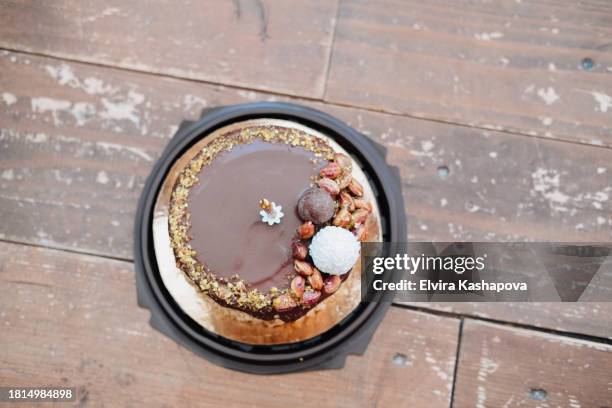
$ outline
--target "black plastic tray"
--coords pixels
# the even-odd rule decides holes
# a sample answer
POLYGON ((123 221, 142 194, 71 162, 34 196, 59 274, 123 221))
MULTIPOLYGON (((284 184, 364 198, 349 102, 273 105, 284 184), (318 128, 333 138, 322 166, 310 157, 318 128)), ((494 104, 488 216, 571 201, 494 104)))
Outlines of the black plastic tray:
POLYGON ((256 374, 268 374, 343 367, 348 354, 363 354, 375 330, 390 304, 391 299, 375 303, 362 303, 347 317, 327 332, 308 340, 296 343, 266 346, 241 343, 222 337, 203 328, 182 311, 164 287, 157 267, 152 235, 152 224, 153 209, 159 189, 172 165, 190 146, 215 130, 231 123, 258 118, 270 118, 283 119, 303 124, 331 137, 356 159, 371 183, 380 208, 383 237, 385 242, 399 242, 405 240, 407 233, 405 214, 398 169, 387 165, 385 161, 386 149, 332 116, 313 109, 293 104, 281 103, 253 103, 228 106, 206 110, 197 122, 183 122, 155 165, 145 184, 136 215, 134 251, 138 305, 151 311, 151 325, 183 346, 217 364, 228 368, 256 374))

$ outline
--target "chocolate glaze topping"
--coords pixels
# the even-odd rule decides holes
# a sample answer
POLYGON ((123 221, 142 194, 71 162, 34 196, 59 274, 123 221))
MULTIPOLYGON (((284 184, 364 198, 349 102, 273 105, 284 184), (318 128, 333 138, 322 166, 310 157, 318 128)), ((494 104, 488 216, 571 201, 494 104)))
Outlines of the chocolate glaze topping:
POLYGON ((295 210, 296 204, 300 196, 311 184, 320 166, 315 164, 315 156, 313 152, 288 145, 255 140, 251 143, 239 145, 221 154, 202 172, 199 183, 191 189, 188 202, 191 216, 190 243, 197 254, 197 258, 218 276, 229 279, 237 274, 253 287, 265 292, 272 287, 286 287, 293 272, 291 243, 301 222, 295 210), (259 202, 263 197, 282 206, 284 215, 280 223, 270 226, 261 222, 259 202))

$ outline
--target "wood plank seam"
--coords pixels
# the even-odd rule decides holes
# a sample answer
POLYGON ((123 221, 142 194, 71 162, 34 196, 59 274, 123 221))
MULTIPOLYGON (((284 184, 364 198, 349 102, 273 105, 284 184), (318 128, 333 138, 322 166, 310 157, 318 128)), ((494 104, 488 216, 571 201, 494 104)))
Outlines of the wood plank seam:
MULTIPOLYGON (((298 96, 282 92, 243 87, 226 83, 214 82, 164 73, 143 70, 89 61, 51 54, 36 52, 29 50, 6 47, 0 47, 0 51, 7 51, 37 57, 48 58, 53 60, 86 65, 96 67, 127 72, 155 77, 173 79, 211 86, 222 86, 229 89, 258 92, 263 92, 270 95, 289 99, 293 102, 317 102, 330 107, 339 107, 355 109, 373 113, 378 113, 401 118, 408 118, 421 121, 430 122, 486 131, 492 131, 515 136, 520 136, 532 139, 540 139, 576 145, 581 145, 612 150, 612 146, 599 145, 556 137, 552 138, 531 133, 527 130, 501 128, 492 124, 491 126, 481 126, 460 122, 455 122, 439 118, 429 117, 407 114, 403 114, 383 109, 376 109, 339 102, 330 102, 322 97, 317 98, 305 96, 298 96)), ((328 63, 332 62, 333 55, 331 50, 328 63)), ((327 77, 325 84, 327 86, 327 77)))
POLYGON ((328 56, 325 68, 323 90, 321 96, 320 101, 323 101, 327 92, 327 85, 329 81, 329 77, 333 58, 334 47, 337 31, 338 21, 341 5, 342 0, 338 0, 336 4, 336 10, 334 20, 333 28, 333 32, 331 38, 328 56))
POLYGON ((453 408, 456 387, 457 385, 457 377, 460 359, 461 348, 462 344, 463 329, 465 317, 460 317, 459 330, 457 342, 457 349, 455 357, 455 363, 452 382, 450 404, 450 408, 453 408))
POLYGON ((412 305, 408 305, 400 303, 393 303, 394 306, 427 313, 432 313, 444 317, 452 317, 464 319, 469 319, 486 323, 490 323, 543 333, 557 336, 609 345, 612 345, 612 338, 608 338, 580 333, 576 332, 556 330, 538 326, 531 325, 523 323, 518 323, 499 319, 489 318, 467 313, 457 312, 450 312, 432 309, 425 307, 419 307, 412 305))
POLYGON ((116 261, 120 261, 132 263, 134 262, 132 258, 129 258, 117 256, 112 256, 107 254, 101 253, 97 253, 93 251, 88 251, 76 249, 68 247, 57 246, 47 245, 43 245, 32 242, 12 240, 4 237, 0 239, 0 243, 4 243, 24 246, 34 248, 47 249, 60 251, 72 254, 92 256, 100 258, 105 259, 116 261))
POLYGON ((341 107, 361 110, 374 113, 378 113, 390 116, 418 120, 472 129, 476 129, 486 131, 492 131, 515 136, 520 136, 528 138, 549 141, 600 148, 612 150, 612 146, 603 145, 589 143, 576 140, 565 139, 556 137, 552 138, 535 134, 531 134, 529 130, 522 131, 518 129, 501 128, 495 125, 487 126, 480 126, 476 124, 471 124, 463 122, 455 122, 439 118, 421 116, 404 113, 399 113, 382 109, 375 109, 367 107, 340 102, 331 102, 327 100, 318 101, 330 107, 341 107))

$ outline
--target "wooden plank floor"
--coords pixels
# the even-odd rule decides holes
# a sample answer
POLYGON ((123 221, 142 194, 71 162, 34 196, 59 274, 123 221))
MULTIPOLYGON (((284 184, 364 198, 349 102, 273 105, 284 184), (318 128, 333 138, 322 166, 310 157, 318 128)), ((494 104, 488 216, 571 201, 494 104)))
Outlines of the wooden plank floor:
POLYGON ((157 1, 154 8, 147 0, 100 2, 90 0, 86 1, 23 2, 17 1, 3 2, 0 18, 0 46, 95 63, 186 78, 216 82, 303 96, 319 97, 323 94, 337 10, 337 0, 297 1, 288 2, 280 0, 266 1, 237 0, 231 1, 214 0, 201 4, 177 3, 171 0, 157 1), (36 28, 31 30, 23 30, 24 26, 36 28))
POLYGON ((458 408, 515 406, 526 407, 609 407, 612 403, 612 383, 610 375, 612 364, 612 346, 580 340, 570 339, 532 331, 467 320, 464 324, 453 406, 458 408))
MULTIPOLYGON (((6 239, 47 245, 129 259, 132 253, 131 232, 136 202, 146 175, 182 118, 195 119, 202 108, 253 100, 277 100, 275 96, 146 75, 9 52, 0 55, 1 85, 4 93, 15 99, 0 112, 0 117, 5 125, 1 136, 7 157, 2 163, 4 193, 0 194, 0 210, 8 221, 4 231, 6 239)), ((312 106, 329 112, 350 123, 389 149, 389 162, 400 168, 410 229, 409 239, 462 240, 511 240, 522 239, 555 240, 561 233, 565 241, 606 241, 612 237, 612 172, 607 171, 611 154, 610 149, 552 141, 419 120, 311 102, 307 103, 312 106), (439 166, 446 166, 451 174, 442 179, 439 174, 439 166)))
POLYGON ((609 81, 612 75, 612 2, 593 0, 577 3, 573 1, 519 1, 509 0, 492 2, 463 0, 410 1, 388 0, 373 2, 365 0, 341 1, 326 100, 415 116, 431 118, 485 128, 502 129, 529 135, 601 145, 612 146, 612 88, 609 81))
POLYGON ((349 357, 345 369, 295 374, 271 378, 235 372, 218 367, 184 349, 148 326, 148 312, 137 307, 132 264, 122 261, 0 242, 0 306, 3 331, 8 333, 0 337, 0 383, 21 386, 37 384, 59 384, 79 387, 81 398, 88 398, 93 405, 124 406, 128 405, 205 406, 244 406, 246 402, 255 406, 287 406, 306 401, 317 406, 353 407, 364 405, 449 407, 459 327, 459 320, 395 308, 391 309, 363 357, 349 357), (419 393, 403 394, 407 383, 418 389, 419 393), (402 364, 397 364, 396 354, 403 356, 402 364))
POLYGON ((579 3, 512 1, 497 2, 330 1, 212 0, 197 7, 187 2, 101 2, 64 0, 53 2, 3 2, 0 7, 0 95, 0 328, 0 385, 67 384, 79 386, 82 405, 181 405, 282 406, 307 401, 320 405, 437 407, 610 406, 612 359, 612 303, 554 304, 413 304, 393 306, 364 357, 351 357, 344 370, 275 377, 275 396, 268 380, 220 369, 190 354, 147 326, 148 313, 136 307, 132 265, 132 226, 136 203, 149 170, 182 119, 195 119, 203 108, 260 100, 297 102, 331 113, 388 148, 388 162, 400 168, 411 240, 551 240, 608 243, 612 236, 612 45, 612 9, 609 2, 592 0, 579 3), (323 383, 333 393, 307 392, 323 383))

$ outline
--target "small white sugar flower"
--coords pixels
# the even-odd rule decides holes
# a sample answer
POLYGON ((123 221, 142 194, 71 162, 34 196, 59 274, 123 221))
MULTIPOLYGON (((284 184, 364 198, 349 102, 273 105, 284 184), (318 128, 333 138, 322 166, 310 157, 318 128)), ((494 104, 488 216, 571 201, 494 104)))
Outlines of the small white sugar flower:
POLYGON ((270 202, 268 210, 261 209, 260 214, 262 222, 266 223, 271 226, 280 223, 281 219, 284 215, 282 211, 282 206, 278 205, 277 206, 274 202, 270 202))

